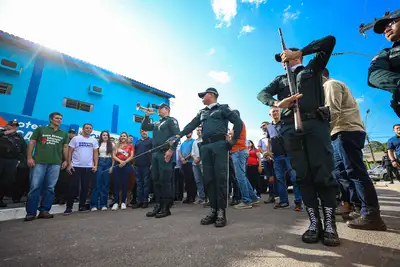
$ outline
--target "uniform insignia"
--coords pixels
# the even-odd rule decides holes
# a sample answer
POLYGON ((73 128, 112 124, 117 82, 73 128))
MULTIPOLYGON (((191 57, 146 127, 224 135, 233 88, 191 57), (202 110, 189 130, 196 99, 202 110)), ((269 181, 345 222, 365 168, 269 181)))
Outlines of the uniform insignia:
POLYGON ((177 125, 178 125, 178 121, 175 119, 173 119, 174 124, 177 125))
POLYGON ((371 62, 376 61, 379 57, 379 55, 375 56, 371 61, 371 62))

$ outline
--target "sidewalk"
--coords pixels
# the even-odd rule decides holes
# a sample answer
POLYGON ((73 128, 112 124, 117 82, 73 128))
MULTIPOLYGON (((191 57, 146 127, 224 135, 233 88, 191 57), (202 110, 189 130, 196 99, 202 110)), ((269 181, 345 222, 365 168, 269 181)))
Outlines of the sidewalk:
POLYGON ((394 184, 389 184, 389 182, 378 181, 380 182, 376 182, 375 187, 381 189, 387 189, 394 190, 398 192, 400 192, 400 182, 398 181, 394 181, 394 184))

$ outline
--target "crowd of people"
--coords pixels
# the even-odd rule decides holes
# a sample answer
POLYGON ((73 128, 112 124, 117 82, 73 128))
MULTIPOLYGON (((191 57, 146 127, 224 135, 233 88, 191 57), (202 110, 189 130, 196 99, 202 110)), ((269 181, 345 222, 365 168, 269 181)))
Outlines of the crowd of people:
MULTIPOLYGON (((291 208, 288 196, 288 185, 293 185, 294 201, 292 208, 298 212, 306 210, 310 221, 309 228, 302 234, 302 240, 307 243, 315 243, 321 240, 325 245, 336 246, 340 244, 335 215, 341 214, 351 229, 386 231, 386 226, 380 215, 380 208, 376 191, 363 161, 363 151, 366 135, 366 131, 361 119, 358 104, 346 84, 332 78, 326 67, 336 42, 332 35, 313 42, 301 49, 291 48, 275 56, 276 62, 282 62, 285 70, 290 70, 296 78, 298 94, 290 94, 288 75, 279 75, 257 95, 257 99, 262 103, 271 107, 269 113, 272 122, 265 121, 261 123, 262 137, 255 142, 247 139, 245 122, 241 119, 240 112, 218 102, 219 93, 214 87, 198 94, 205 106, 181 131, 177 120, 170 116, 170 107, 165 102, 156 107, 160 120, 153 123, 150 117, 156 112, 151 108, 147 108, 140 132, 141 138, 133 145, 131 136, 121 132, 117 142, 113 141, 108 131, 102 131, 97 141, 92 135, 93 127, 90 123, 85 123, 79 136, 73 129, 67 133, 59 128, 63 118, 57 111, 49 115, 50 125, 38 127, 32 135, 27 146, 22 137, 17 133, 18 121, 10 121, 0 135, 0 178, 2 182, 13 181, 13 200, 18 201, 23 193, 27 192, 26 213, 25 221, 31 221, 37 218, 54 218, 50 211, 53 203, 66 204, 65 215, 72 214, 74 201, 79 201, 78 212, 125 209, 130 205, 134 208, 146 208, 154 201, 153 210, 146 213, 147 217, 161 218, 172 215, 170 208, 178 201, 187 204, 200 204, 210 208, 209 214, 199 222, 203 225, 225 226, 228 197, 232 196, 230 204, 234 209, 251 209, 260 204, 262 189, 261 181, 267 181, 268 197, 263 203, 272 204, 275 210, 291 208), (29 186, 18 186, 21 177, 29 176, 29 186), (317 54, 307 65, 303 65, 303 56, 317 54), (293 123, 298 114, 302 124, 293 123), (233 128, 228 130, 228 122, 233 123, 233 128), (152 138, 148 137, 148 131, 154 132, 152 138), (196 130, 196 141, 191 137, 196 130), (299 102, 299 111, 293 108, 299 102)), ((393 126, 395 136, 388 141, 388 157, 393 168, 400 168, 400 123, 393 126)), ((376 24, 378 32, 382 26, 389 40, 396 36, 395 45, 400 41, 400 18, 393 18, 376 24)), ((378 57, 371 63, 370 82, 376 81, 377 64, 384 59, 378 57)))

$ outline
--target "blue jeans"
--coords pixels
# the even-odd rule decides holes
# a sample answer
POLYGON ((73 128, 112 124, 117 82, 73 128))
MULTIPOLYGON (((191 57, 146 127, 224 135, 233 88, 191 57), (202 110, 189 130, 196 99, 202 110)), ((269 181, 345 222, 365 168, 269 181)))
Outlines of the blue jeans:
POLYGON ((107 207, 109 190, 110 177, 109 170, 112 164, 112 160, 111 157, 100 157, 98 161, 98 166, 97 170, 95 174, 95 180, 92 186, 91 203, 90 201, 91 208, 100 208, 107 207), (98 201, 100 196, 100 205, 98 205, 98 201))
POLYGON ((234 152, 232 154, 232 159, 234 166, 235 170, 236 178, 238 182, 241 193, 241 201, 247 204, 251 204, 254 200, 258 200, 258 198, 253 189, 247 177, 246 176, 246 168, 249 154, 248 149, 245 149, 240 151, 234 152))
POLYGON ((367 172, 366 166, 363 161, 363 157, 362 150, 364 146, 366 136, 365 132, 340 132, 332 137, 333 148, 343 163, 347 176, 342 176, 354 182, 357 195, 361 202, 361 214, 364 216, 372 216, 379 215, 380 211, 376 190, 367 172))
POLYGON ((200 200, 204 200, 205 198, 204 186, 203 181, 203 176, 201 168, 202 168, 200 163, 199 165, 193 165, 193 171, 195 179, 198 196, 200 200))
POLYGON ((132 172, 132 168, 131 164, 127 163, 124 167, 115 166, 113 170, 114 174, 114 203, 119 203, 119 192, 121 187, 122 191, 121 198, 122 196, 121 202, 126 204, 127 192, 128 184, 129 180, 129 176, 132 172))
POLYGON ((26 211, 28 216, 37 216, 37 209, 41 212, 49 212, 51 208, 54 198, 54 189, 58 179, 60 171, 60 165, 50 164, 36 164, 34 168, 30 171, 30 188, 27 199, 26 207, 26 211), (38 206, 41 193, 42 197, 41 202, 39 208, 38 206))
POLYGON ((294 199, 295 204, 301 204, 302 200, 299 188, 296 182, 296 172, 292 167, 290 163, 290 158, 284 155, 274 156, 274 171, 276 176, 277 182, 277 193, 280 199, 280 203, 289 203, 288 196, 285 173, 286 171, 289 173, 291 181, 293 185, 294 199))
POLYGON ((150 166, 141 167, 137 166, 135 169, 135 176, 137 188, 137 199, 138 203, 146 203, 148 202, 149 190, 149 186, 148 188, 149 182, 150 166))
POLYGON ((266 160, 263 160, 263 164, 264 168, 263 167, 264 173, 265 177, 266 175, 267 180, 269 195, 270 198, 274 198, 278 196, 277 191, 277 179, 275 178, 274 167, 274 163, 266 160), (270 179, 271 177, 271 181, 270 179))

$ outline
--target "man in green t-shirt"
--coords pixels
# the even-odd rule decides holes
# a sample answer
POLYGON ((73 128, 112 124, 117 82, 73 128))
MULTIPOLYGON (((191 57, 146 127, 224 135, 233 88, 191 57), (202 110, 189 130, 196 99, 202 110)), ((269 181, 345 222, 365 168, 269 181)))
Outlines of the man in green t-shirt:
POLYGON ((54 188, 57 182, 59 176, 60 168, 64 169, 67 165, 68 151, 68 134, 59 128, 62 121, 62 116, 59 112, 54 112, 49 115, 50 124, 47 126, 39 126, 33 133, 28 144, 27 161, 28 166, 32 168, 30 180, 30 188, 27 199, 26 210, 27 214, 24 221, 31 221, 36 218, 37 210, 39 210, 39 214, 38 218, 53 218, 53 214, 49 214, 54 198, 54 188), (42 193, 41 203, 38 209, 38 204, 42 193), (42 189, 43 184, 47 188, 42 189), (32 153, 35 147, 35 154, 32 153))

